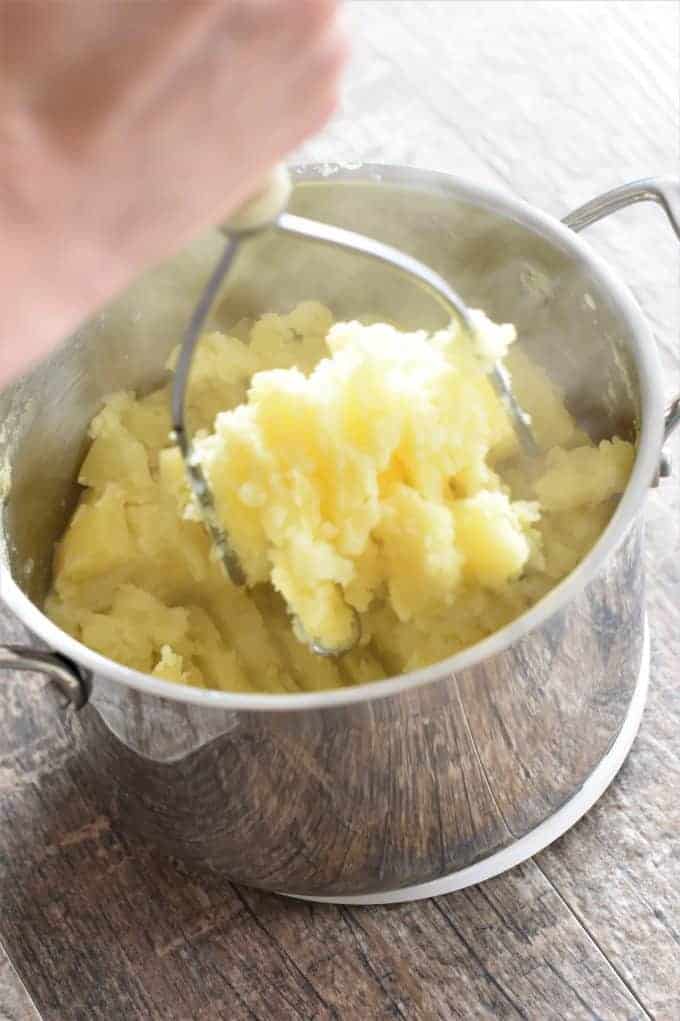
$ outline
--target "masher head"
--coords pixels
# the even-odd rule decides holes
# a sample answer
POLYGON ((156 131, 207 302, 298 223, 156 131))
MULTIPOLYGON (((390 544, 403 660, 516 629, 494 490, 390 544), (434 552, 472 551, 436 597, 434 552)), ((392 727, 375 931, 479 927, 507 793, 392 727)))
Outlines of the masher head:
MULTIPOLYGON (((218 518, 210 486, 199 461, 195 458, 185 419, 186 396, 193 356, 208 316, 242 243, 266 228, 363 254, 387 264, 418 282, 461 323, 467 333, 474 336, 475 330, 469 310, 457 292, 439 275, 418 260, 394 247, 345 229, 285 213, 291 189, 290 179, 286 169, 278 165, 260 190, 222 228, 226 237, 225 247, 195 307, 183 337, 174 375, 171 398, 173 433, 182 455, 191 489, 212 540, 214 549, 232 582, 239 587, 247 584, 247 577, 239 558, 218 518)), ((497 363, 490 372, 490 380, 508 413, 523 451, 528 456, 536 456, 538 450, 529 415, 522 409, 513 392, 510 378, 503 366, 497 363)), ((328 648, 316 638, 309 636, 309 648, 318 656, 333 657, 344 654, 357 646, 361 638, 361 623, 357 611, 353 607, 354 631, 348 643, 342 647, 328 648)))

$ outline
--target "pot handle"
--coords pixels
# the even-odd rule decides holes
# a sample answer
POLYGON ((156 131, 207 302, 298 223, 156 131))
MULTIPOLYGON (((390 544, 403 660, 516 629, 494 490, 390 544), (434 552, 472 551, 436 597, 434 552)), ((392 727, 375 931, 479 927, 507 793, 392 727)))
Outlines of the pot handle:
POLYGON ((77 711, 86 704, 89 696, 89 676, 69 659, 57 653, 51 653, 25 646, 11 645, 0 645, 0 668, 8 668, 14 670, 46 673, 77 711))
MULTIPOLYGON (((562 222, 568 227, 577 232, 619 210, 639 202, 653 201, 662 207, 675 233, 680 241, 680 179, 667 177, 641 179, 616 188, 592 199, 563 218, 562 222)), ((671 402, 666 411, 664 435, 664 440, 668 439, 673 431, 680 423, 680 393, 671 402)))

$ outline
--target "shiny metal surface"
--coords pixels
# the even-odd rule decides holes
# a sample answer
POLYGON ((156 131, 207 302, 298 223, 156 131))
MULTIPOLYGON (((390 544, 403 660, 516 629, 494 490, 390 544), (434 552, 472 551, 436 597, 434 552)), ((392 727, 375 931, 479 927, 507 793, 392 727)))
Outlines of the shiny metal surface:
POLYGON ((321 897, 373 893, 436 879, 480 860, 514 842, 556 811, 584 782, 618 735, 637 679, 643 642, 643 599, 640 548, 641 526, 636 524, 603 574, 577 599, 538 630, 475 668, 444 674, 438 682, 390 698, 344 707, 272 714, 212 711, 130 692, 121 700, 116 689, 99 690, 78 717, 93 753, 92 770, 104 798, 112 776, 116 778, 120 817, 136 832, 193 865, 208 865, 241 882, 276 891, 321 897))
POLYGON ((419 260, 415 259, 406 252, 377 240, 334 225, 283 212, 272 227, 278 231, 294 237, 365 255, 382 263, 408 278, 414 278, 431 297, 441 305, 446 315, 453 311, 468 332, 473 332, 474 328, 467 308, 460 296, 443 277, 419 260))
POLYGON ((670 404, 666 412, 665 419, 664 436, 667 441, 671 434, 680 423, 680 394, 670 404))
POLYGON ((0 669, 5 668, 11 670, 45 674, 59 689, 76 710, 82 708, 88 700, 88 687, 86 675, 78 666, 59 654, 46 652, 30 647, 14 645, 0 646, 0 669))
POLYGON ((186 397, 193 357, 212 307, 226 276, 236 257, 241 243, 240 235, 227 240, 222 254, 194 308, 182 340, 172 386, 171 399, 171 413, 174 438, 181 452, 188 480, 214 547, 231 581, 238 586, 246 585, 246 577, 239 559, 218 519, 211 490, 200 463, 194 458, 191 439, 186 426, 185 417, 186 397))
POLYGON ((673 229, 680 241, 680 180, 672 178, 646 178, 618 187, 599 196, 573 211, 564 218, 562 222, 575 231, 579 231, 605 217, 636 203, 651 201, 661 205, 673 229))
MULTIPOLYGON (((293 196, 294 211, 364 231, 407 249, 458 282, 465 303, 517 324, 523 346, 564 387, 570 408, 594 437, 617 433, 639 438, 635 470, 609 527, 579 569, 528 613, 484 642, 426 670, 356 688, 289 696, 234 695, 173 686, 108 662, 62 634, 37 608, 48 584, 52 545, 75 502, 73 479, 82 454, 84 429, 105 395, 115 389, 157 386, 178 322, 185 321, 223 247, 219 235, 205 239, 170 264, 157 269, 68 343, 53 359, 0 398, 0 413, 9 426, 4 454, 13 466, 13 485, 4 512, 5 566, 1 576, 3 597, 39 638, 93 672, 91 699, 77 717, 88 774, 121 822, 186 861, 215 868, 244 883, 307 896, 340 896, 389 890, 438 878, 509 846, 553 813, 579 789, 619 734, 639 672, 643 641, 642 504, 657 471, 665 428, 660 372, 649 330, 629 292, 584 242, 551 218, 519 202, 442 175, 397 168, 366 167, 356 170, 305 169, 293 196)), ((437 327, 431 301, 372 264, 357 268, 356 257, 321 248, 310 259, 309 248, 274 233, 252 240, 215 306, 214 322, 225 323, 312 297, 328 302, 338 316, 388 315, 405 327, 437 327)))
MULTIPOLYGON (((614 189, 595 198, 567 215, 562 222, 571 229, 578 232, 590 225, 628 206, 642 202, 654 202, 662 207, 673 230, 680 241, 680 179, 666 178, 648 178, 632 182, 614 189)), ((680 423, 680 393, 670 403, 665 413, 664 440, 668 440, 671 434, 680 423)), ((661 478, 668 477, 672 471, 670 456, 663 451, 660 459, 656 482, 661 478)))

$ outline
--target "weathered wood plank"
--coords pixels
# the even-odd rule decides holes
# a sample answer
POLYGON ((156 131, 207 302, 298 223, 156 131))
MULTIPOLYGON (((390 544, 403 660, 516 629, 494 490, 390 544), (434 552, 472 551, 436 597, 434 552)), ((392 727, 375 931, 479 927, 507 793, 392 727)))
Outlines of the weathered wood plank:
POLYGON ((645 1014, 533 863, 476 891, 446 897, 440 902, 381 909, 340 909, 292 903, 251 891, 239 891, 215 878, 187 875, 146 848, 129 844, 81 793, 88 787, 76 757, 36 785, 29 784, 0 797, 0 846, 4 863, 2 887, 3 931, 12 935, 10 950, 46 1018, 108 1019, 112 1004, 127 1018, 187 1018, 209 1014, 219 1001, 226 1016, 301 1018, 365 1017, 448 1018, 643 1018, 645 1014), (25 854, 26 833, 32 834, 32 853, 25 854))
MULTIPOLYGON (((680 957, 680 858, 677 852, 680 829, 680 702, 677 695, 680 651, 680 486, 667 482, 666 491, 652 497, 647 531, 650 623, 653 642, 652 683, 644 721, 634 749, 611 790, 577 827, 537 858, 538 865, 589 931, 596 935, 599 947, 652 1015, 661 1018, 680 1017, 680 979, 677 974, 680 957)), ((677 465, 680 443, 675 443, 677 465)))
POLYGON ((5 953, 0 948, 0 1021, 39 1021, 39 1016, 22 982, 5 953))

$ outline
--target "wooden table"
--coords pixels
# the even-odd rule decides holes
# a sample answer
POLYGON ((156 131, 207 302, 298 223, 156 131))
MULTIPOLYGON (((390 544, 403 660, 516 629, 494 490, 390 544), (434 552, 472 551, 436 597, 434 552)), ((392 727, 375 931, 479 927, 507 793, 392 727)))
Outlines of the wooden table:
MULTIPOLYGON (((614 784, 585 820, 534 860, 482 886, 429 902, 375 910, 300 905, 217 881, 193 879, 149 849, 131 845, 82 793, 68 737, 39 682, 3 679, 0 706, 0 935, 8 957, 0 956, 0 1017, 20 1021, 41 1017, 53 1021, 215 1021, 219 1019, 413 1019, 456 1018, 601 1019, 680 1018, 680 873, 680 703, 677 684, 680 660, 680 493, 677 476, 649 495, 649 605, 653 651, 650 699, 636 746, 614 784)), ((674 2, 470 2, 356 2, 349 6, 357 46, 343 111, 304 154, 315 159, 407 163, 459 173, 510 191, 560 216, 601 190, 637 177, 678 172, 678 8, 674 2)), ((678 248, 659 210, 640 206, 592 229, 589 239, 625 276, 654 326, 666 368, 669 392, 680 383, 678 248)), ((4 614, 1 637, 21 632, 4 614)))

